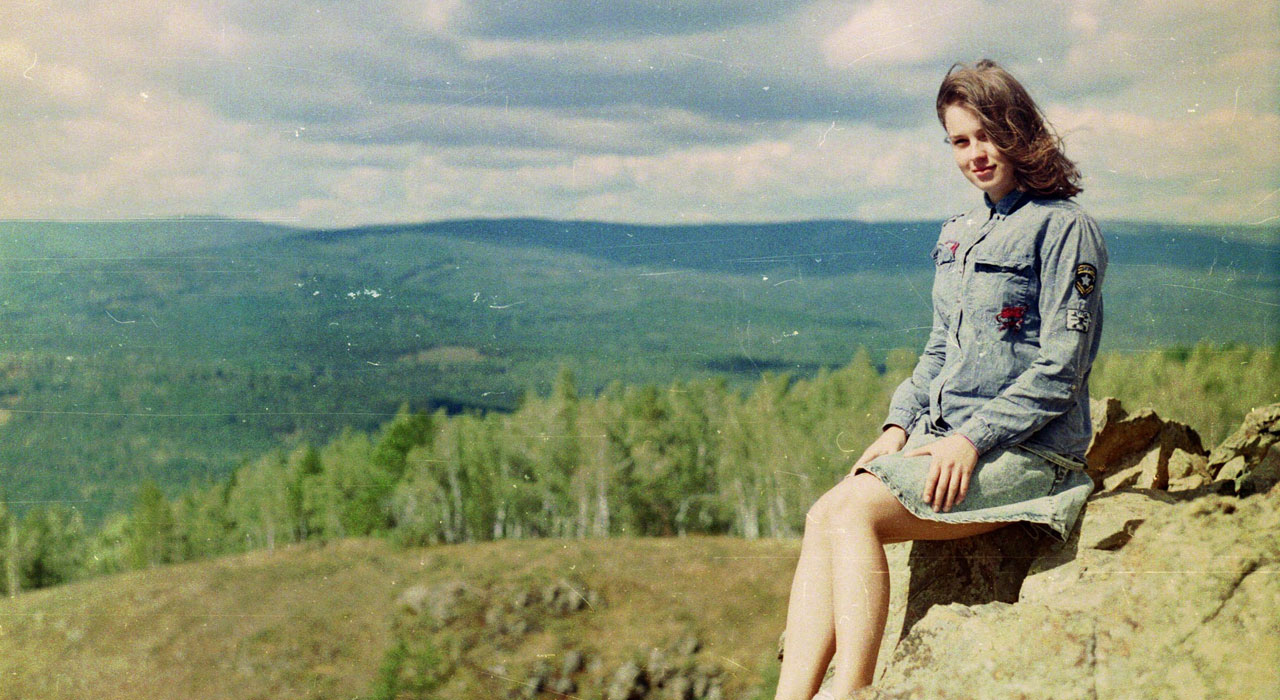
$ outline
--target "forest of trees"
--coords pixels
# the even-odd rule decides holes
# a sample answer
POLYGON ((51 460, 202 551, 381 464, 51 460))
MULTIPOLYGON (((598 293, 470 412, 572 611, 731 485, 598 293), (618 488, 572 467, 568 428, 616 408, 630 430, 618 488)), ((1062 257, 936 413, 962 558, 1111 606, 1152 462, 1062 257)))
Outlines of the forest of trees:
MULTIPOLYGON (((662 386, 611 386, 597 396, 581 397, 571 373, 562 369, 549 396, 527 396, 516 411, 460 414, 402 412, 373 434, 348 429, 326 444, 271 451, 243 464, 225 481, 192 486, 171 499, 150 481, 139 486, 132 508, 88 527, 79 512, 62 504, 31 504, 20 514, 0 501, 0 587, 11 594, 86 577, 301 542, 381 535, 406 546, 531 537, 657 536, 710 533, 748 537, 791 537, 800 533, 808 505, 848 470, 853 459, 878 431, 892 390, 914 365, 913 352, 894 350, 880 368, 862 351, 846 367, 801 380, 766 373, 750 393, 737 392, 718 379, 662 386)), ((1210 447, 1225 437, 1252 407, 1276 401, 1280 393, 1280 349, 1199 347, 1101 357, 1090 381, 1094 396, 1119 396, 1129 408, 1148 405, 1199 430, 1210 447)))

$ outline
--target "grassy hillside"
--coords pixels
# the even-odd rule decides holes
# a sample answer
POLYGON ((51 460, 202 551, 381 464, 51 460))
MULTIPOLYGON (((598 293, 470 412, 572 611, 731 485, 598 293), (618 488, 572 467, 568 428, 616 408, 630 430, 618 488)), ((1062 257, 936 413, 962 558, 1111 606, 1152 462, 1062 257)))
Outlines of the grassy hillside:
MULTIPOLYGON (((928 330, 929 260, 935 225, 829 221, 754 225, 648 227, 530 220, 454 222, 332 231, 303 231, 249 222, 201 219, 93 224, 0 222, 0 481, 9 502, 67 501, 93 518, 123 505, 140 481, 151 478, 171 492, 193 481, 222 478, 240 461, 275 446, 324 441, 345 426, 372 430, 406 402, 416 409, 509 410, 530 390, 546 393, 560 365, 571 367, 583 391, 594 394, 611 382, 667 384, 673 380, 724 375, 738 388, 753 385, 765 370, 811 376, 821 367, 841 367, 863 346, 880 362, 891 348, 919 349, 928 330)), ((1114 223, 1105 227, 1113 261, 1107 284, 1106 350, 1125 353, 1205 340, 1270 346, 1280 339, 1280 269, 1274 237, 1227 236, 1219 229, 1114 223)))
MULTIPOLYGON (((558 667, 569 650, 583 651, 587 664, 576 676, 584 688, 628 660, 646 659, 653 648, 669 649, 691 634, 702 643, 695 661, 718 669, 728 698, 739 698, 767 672, 784 618, 785 600, 799 542, 694 537, 677 539, 537 540, 398 550, 376 540, 350 540, 173 566, 88 581, 0 600, 0 698, 210 699, 371 697, 410 615, 396 600, 416 585, 439 591, 461 581, 492 605, 528 592, 537 600, 546 586, 562 580, 593 594, 594 604, 570 615, 541 614, 533 604, 525 631, 497 632, 470 608, 448 626, 453 639, 466 634, 474 640, 432 698, 503 698, 541 663, 558 667)), ((443 659, 451 658, 444 636, 439 636, 443 659)))

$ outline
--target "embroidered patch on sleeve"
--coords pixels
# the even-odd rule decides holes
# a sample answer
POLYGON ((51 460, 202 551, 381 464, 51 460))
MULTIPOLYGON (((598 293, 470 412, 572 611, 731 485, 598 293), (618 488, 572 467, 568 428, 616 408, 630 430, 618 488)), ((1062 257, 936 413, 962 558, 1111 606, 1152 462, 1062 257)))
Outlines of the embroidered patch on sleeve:
POLYGON ((1066 329, 1088 333, 1091 322, 1091 316, 1088 311, 1073 309, 1066 309, 1066 329))
POLYGON ((1094 291, 1096 282, 1097 272, 1095 266, 1089 263, 1079 263, 1076 269, 1074 285, 1078 293, 1083 297, 1087 297, 1094 291))

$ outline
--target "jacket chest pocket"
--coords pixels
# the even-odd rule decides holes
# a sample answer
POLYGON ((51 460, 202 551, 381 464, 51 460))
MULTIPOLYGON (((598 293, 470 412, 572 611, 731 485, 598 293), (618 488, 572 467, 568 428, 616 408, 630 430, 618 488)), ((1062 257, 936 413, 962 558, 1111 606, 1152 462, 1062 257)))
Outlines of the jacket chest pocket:
POLYGON ((965 287, 966 305, 991 324, 997 332, 1022 331, 1025 324, 1036 315, 1034 300, 1036 283, 1032 261, 1026 258, 985 254, 975 254, 973 258, 973 272, 965 287))

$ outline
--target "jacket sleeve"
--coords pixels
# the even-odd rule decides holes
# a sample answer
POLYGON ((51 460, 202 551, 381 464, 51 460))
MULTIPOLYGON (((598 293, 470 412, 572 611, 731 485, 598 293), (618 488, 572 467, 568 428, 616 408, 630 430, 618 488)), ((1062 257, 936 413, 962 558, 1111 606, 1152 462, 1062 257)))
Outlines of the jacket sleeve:
POLYGON ((924 349, 911 375, 901 382, 894 392, 890 403, 890 407, 882 429, 894 424, 902 427, 908 434, 912 432, 917 421, 927 411, 929 404, 929 386, 940 371, 944 363, 948 329, 945 320, 935 306, 933 313, 933 325, 924 349))
POLYGON ((1095 222, 1084 213, 1048 222, 1040 248, 1038 310, 1040 318, 1039 353, 1030 365, 1003 391, 978 409, 956 430, 974 444, 980 454, 995 448, 1018 444, 1073 406, 1087 381, 1100 337, 1103 310, 1101 289, 1107 263, 1105 244, 1095 222))
MULTIPOLYGON (((947 316, 939 312, 939 300, 935 292, 932 302, 933 310, 931 331, 921 355, 911 375, 897 387, 891 399, 889 411, 881 430, 891 425, 898 425, 910 434, 918 420, 927 412, 929 405, 929 388, 933 380, 937 376, 944 364, 949 330, 947 316)), ((943 252, 942 239, 932 252, 935 262, 935 288, 941 272, 938 268, 938 256, 943 252)), ((946 238, 946 226, 960 217, 954 217, 943 226, 942 238, 946 238)))

